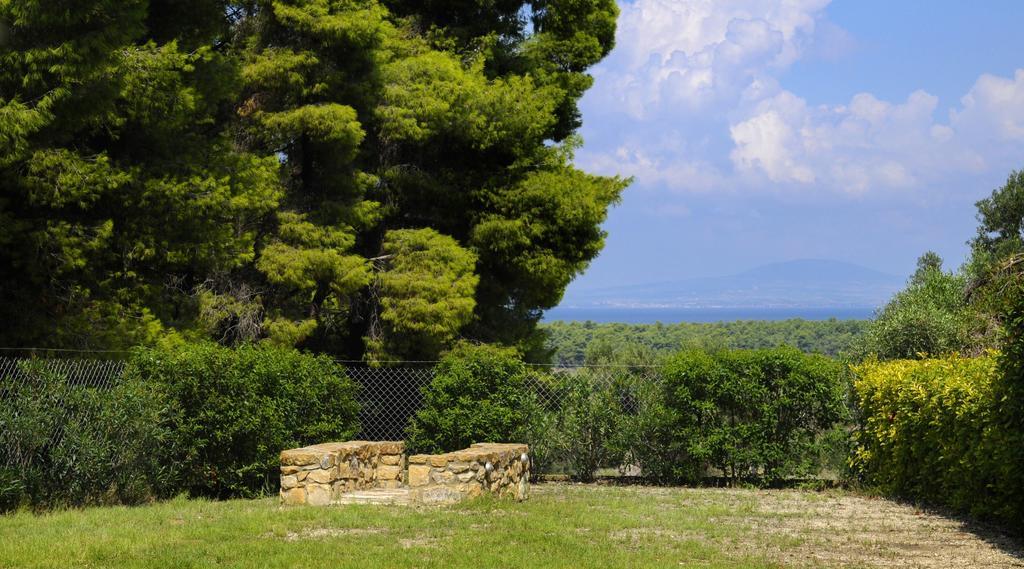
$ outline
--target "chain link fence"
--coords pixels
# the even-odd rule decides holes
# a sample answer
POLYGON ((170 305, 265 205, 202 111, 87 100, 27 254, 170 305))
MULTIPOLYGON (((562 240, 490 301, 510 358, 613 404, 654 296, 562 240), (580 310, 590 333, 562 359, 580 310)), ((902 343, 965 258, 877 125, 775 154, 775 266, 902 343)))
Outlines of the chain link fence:
POLYGON ((359 438, 365 440, 404 440, 406 426, 409 419, 421 405, 423 388, 430 384, 434 376, 434 368, 429 365, 419 364, 414 366, 400 365, 387 367, 347 366, 347 372, 350 378, 360 386, 359 396, 360 410, 360 430, 359 438))
MULTIPOLYGON (((368 440, 403 440, 410 417, 421 407, 423 390, 434 378, 435 371, 431 362, 417 363, 396 362, 391 365, 376 367, 345 362, 345 367, 350 378, 359 385, 360 421, 361 429, 358 438, 368 440)), ((108 389, 117 384, 127 364, 122 360, 75 359, 44 359, 0 356, 0 409, 6 416, 0 417, 0 441, 7 440, 5 429, 17 420, 17 399, 29 389, 39 387, 39 373, 48 374, 46 399, 57 409, 65 408, 61 403, 75 388, 108 389)), ((644 394, 658 383, 656 368, 619 366, 586 366, 566 367, 530 365, 530 384, 534 389, 539 405, 548 412, 559 412, 570 398, 580 394, 565 386, 586 386, 587 391, 604 391, 613 397, 613 402, 623 413, 634 414, 641 410, 644 394)), ((58 444, 63 436, 62 418, 58 419, 49 444, 58 444)), ((0 449, 0 453, 7 455, 10 449, 0 449)))
POLYGON ((60 416, 50 417, 52 427, 46 437, 43 449, 58 445, 64 437, 70 411, 69 407, 63 404, 76 389, 108 389, 115 385, 124 370, 125 362, 120 360, 74 359, 35 359, 0 356, 0 464, 15 464, 24 467, 31 461, 31 455, 21 452, 19 440, 12 440, 10 428, 16 428, 23 411, 23 403, 28 399, 56 410, 62 410, 60 416))

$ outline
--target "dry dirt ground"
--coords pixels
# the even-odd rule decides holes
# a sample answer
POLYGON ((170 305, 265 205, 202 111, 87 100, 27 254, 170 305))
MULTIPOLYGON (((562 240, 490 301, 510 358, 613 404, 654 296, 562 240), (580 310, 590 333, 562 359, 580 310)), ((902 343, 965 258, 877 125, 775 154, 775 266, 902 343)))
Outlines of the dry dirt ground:
MULTIPOLYGON (((698 540, 745 559, 758 558, 783 567, 916 568, 938 569, 993 568, 1024 568, 1024 551, 1020 540, 998 529, 886 499, 837 491, 815 492, 796 490, 747 490, 737 489, 641 488, 634 491, 655 499, 661 508, 685 508, 709 513, 705 520, 721 531, 708 532, 706 528, 690 531, 674 528, 671 518, 663 518, 667 522, 610 532, 609 537, 629 547, 674 540, 698 540)), ((536 486, 535 494, 542 496, 566 492, 558 485, 536 486)))

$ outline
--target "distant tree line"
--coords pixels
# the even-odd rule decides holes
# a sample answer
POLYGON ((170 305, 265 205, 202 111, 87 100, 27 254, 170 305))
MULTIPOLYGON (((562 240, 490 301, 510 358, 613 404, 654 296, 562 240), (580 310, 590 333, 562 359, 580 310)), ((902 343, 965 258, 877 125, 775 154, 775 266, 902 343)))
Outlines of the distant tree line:
POLYGON ((547 335, 547 347, 552 351, 554 363, 565 365, 650 362, 658 356, 676 352, 685 348, 761 349, 789 345, 807 353, 816 353, 835 356, 851 351, 868 328, 868 321, 831 319, 823 321, 790 319, 781 321, 745 321, 706 323, 637 324, 581 322, 555 322, 543 324, 541 328, 547 335))

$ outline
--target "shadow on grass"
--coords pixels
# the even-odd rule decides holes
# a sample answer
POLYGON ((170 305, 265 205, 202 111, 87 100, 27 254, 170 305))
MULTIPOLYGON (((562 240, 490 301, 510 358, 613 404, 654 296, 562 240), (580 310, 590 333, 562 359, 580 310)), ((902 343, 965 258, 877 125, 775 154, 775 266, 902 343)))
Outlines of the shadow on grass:
MULTIPOLYGON (((722 477, 707 476, 697 484, 667 484, 639 476, 607 475, 597 477, 591 484, 605 486, 679 487, 694 488, 745 488, 769 490, 793 490, 818 491, 843 490, 866 497, 885 499, 919 511, 925 514, 944 518, 957 524, 959 529, 974 536, 1024 565, 1024 534, 1004 524, 973 518, 965 514, 947 508, 886 495, 838 480, 814 478, 801 478, 767 481, 754 479, 738 480, 722 477)), ((540 475, 538 482, 579 482, 569 475, 540 475)))
POLYGON ((918 510, 926 514, 945 518, 955 522, 959 525, 959 529, 972 535, 1012 557, 1024 566, 1024 535, 1006 525, 990 521, 976 519, 957 511, 944 507, 932 505, 880 494, 871 494, 918 510))

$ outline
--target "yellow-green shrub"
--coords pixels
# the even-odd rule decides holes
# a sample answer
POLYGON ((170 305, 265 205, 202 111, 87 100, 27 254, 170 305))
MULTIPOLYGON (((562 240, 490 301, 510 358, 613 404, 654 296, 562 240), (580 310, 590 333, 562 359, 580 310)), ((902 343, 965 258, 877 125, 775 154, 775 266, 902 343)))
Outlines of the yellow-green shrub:
POLYGON ((857 447, 853 459, 855 468, 867 483, 889 493, 965 511, 977 516, 997 519, 1016 526, 1020 525, 1024 474, 1009 469, 1014 453, 1024 452, 1020 445, 1022 427, 1006 420, 1005 391, 995 357, 950 357, 914 361, 869 362, 856 367, 855 389, 861 412, 861 428, 857 435, 857 447))

